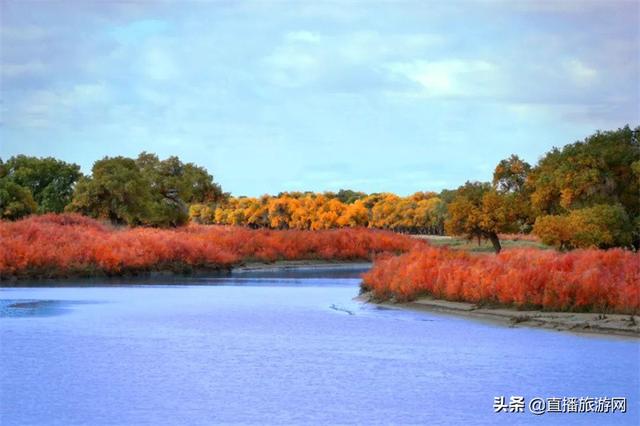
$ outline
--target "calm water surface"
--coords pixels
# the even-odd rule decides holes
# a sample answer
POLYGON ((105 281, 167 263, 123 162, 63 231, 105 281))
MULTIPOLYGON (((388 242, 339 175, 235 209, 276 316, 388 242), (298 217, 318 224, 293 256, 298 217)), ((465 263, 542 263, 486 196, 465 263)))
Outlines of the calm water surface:
POLYGON ((214 279, 194 278, 171 281, 93 283, 68 287, 2 288, 0 296, 0 425, 103 425, 185 425, 226 423, 255 424, 551 424, 639 424, 640 370, 640 343, 632 340, 584 336, 526 328, 510 328, 443 315, 381 309, 352 300, 358 292, 357 270, 313 272, 246 274, 214 279), (629 405, 627 414, 571 415, 493 414, 493 397, 501 395, 541 396, 627 396, 629 405))

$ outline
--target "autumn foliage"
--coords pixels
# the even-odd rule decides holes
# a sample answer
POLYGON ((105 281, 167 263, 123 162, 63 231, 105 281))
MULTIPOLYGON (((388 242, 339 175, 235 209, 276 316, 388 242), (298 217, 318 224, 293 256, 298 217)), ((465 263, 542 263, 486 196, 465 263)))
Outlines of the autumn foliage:
POLYGON ((495 256, 471 254, 466 252, 423 246, 399 256, 388 256, 376 259, 373 269, 364 276, 363 289, 372 291, 375 299, 386 300, 393 298, 399 301, 407 301, 426 295, 453 301, 462 301, 483 304, 497 304, 522 308, 541 308, 547 310, 637 313, 640 308, 640 254, 620 249, 602 250, 578 250, 568 253, 527 249, 517 249, 505 251, 495 256))
POLYGON ((445 203, 433 193, 425 192, 418 192, 406 197, 401 197, 390 193, 370 194, 357 193, 349 199, 333 193, 285 193, 275 196, 229 198, 226 202, 218 205, 192 204, 190 208, 190 217, 193 222, 209 224, 248 226, 254 228, 313 230, 351 227, 366 227, 392 230, 400 232, 443 234, 446 211, 445 203))
POLYGON ((168 270, 184 272, 200 268, 212 269, 225 268, 247 261, 301 260, 306 259, 341 260, 371 259, 373 255, 385 252, 399 253, 407 251, 416 244, 422 244, 411 238, 386 231, 359 229, 328 230, 315 232, 288 230, 284 231, 256 230, 238 227, 193 225, 172 230, 152 228, 117 228, 77 214, 48 214, 29 218, 15 222, 0 221, 0 278, 55 277, 86 275, 116 275, 141 273, 154 270, 168 270))
POLYGON ((545 244, 552 245, 560 249, 585 248, 606 248, 618 246, 630 246, 632 241, 632 225, 626 212, 620 204, 608 205, 601 204, 592 207, 572 210, 568 215, 553 215, 539 216, 536 220, 533 230, 545 244))

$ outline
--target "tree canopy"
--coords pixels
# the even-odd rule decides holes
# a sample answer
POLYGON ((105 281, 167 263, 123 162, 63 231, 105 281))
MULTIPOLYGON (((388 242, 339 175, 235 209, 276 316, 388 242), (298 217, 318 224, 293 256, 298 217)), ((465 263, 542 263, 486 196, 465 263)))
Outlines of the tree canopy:
POLYGON ((133 159, 122 157, 105 158, 95 162, 92 169, 92 175, 81 179, 76 188, 71 204, 67 207, 67 211, 73 211, 97 218, 108 220, 116 224, 138 225, 143 224, 150 214, 150 204, 152 200, 149 182, 145 179, 136 163, 133 159))
POLYGON ((640 126, 633 129, 627 126, 614 131, 597 132, 583 140, 559 149, 555 148, 545 155, 531 172, 526 184, 530 194, 531 207, 537 219, 533 232, 562 248, 595 246, 604 247, 619 245, 640 247, 640 141, 640 126), (552 229, 560 230, 562 222, 569 227, 561 232, 568 240, 548 237, 552 229), (600 231, 609 226, 609 236, 600 231), (625 236, 617 235, 620 231, 625 236))
POLYGON ((541 238, 543 243, 555 246, 563 250, 575 248, 608 248, 618 246, 629 246, 632 242, 633 235, 632 230, 632 224, 624 208, 620 204, 610 205, 600 204, 592 207, 573 210, 568 215, 551 215, 539 216, 536 220, 533 231, 541 238))
POLYGON ((188 219, 188 207, 186 203, 219 201, 223 196, 220 186, 213 182, 213 178, 206 170, 191 163, 184 164, 176 156, 161 160, 154 154, 144 152, 136 159, 121 157, 105 158, 96 162, 92 169, 92 175, 83 179, 78 183, 72 201, 66 210, 79 212, 94 217, 109 220, 114 223, 131 225, 176 226, 185 224, 188 219))
POLYGON ((527 183, 531 191, 531 204, 538 214, 563 214, 573 209, 588 207, 598 204, 611 204, 620 203, 630 215, 634 217, 640 214, 640 181, 635 173, 633 164, 640 160, 640 126, 633 129, 626 126, 615 131, 598 132, 582 141, 567 145, 561 149, 555 148, 545 155, 531 172, 527 183))
MULTIPOLYGON (((394 194, 374 194, 361 196, 349 203, 343 202, 340 198, 329 193, 306 193, 281 193, 276 196, 264 196, 259 198, 243 197, 231 197, 226 202, 215 205, 195 204, 190 207, 190 216, 195 222, 234 225, 244 225, 256 228, 263 227, 278 229, 325 229, 343 227, 371 227, 402 232, 442 234, 444 227, 444 219, 446 215, 446 205, 433 193, 418 193, 405 197, 400 197, 394 194)), ((344 189, 343 193, 363 194, 344 189)))
POLYGON ((19 185, 6 177, 0 178, 0 218, 3 219, 15 220, 36 212, 37 206, 30 191, 26 188, 19 185))
POLYGON ((498 233, 517 231, 517 214, 514 194, 499 192, 488 183, 474 182, 468 182, 463 186, 458 188, 456 196, 448 206, 448 217, 445 223, 445 229, 449 234, 458 235, 463 235, 470 239, 475 238, 486 238, 490 240, 496 252, 501 252, 501 245, 498 237, 498 233))
POLYGON ((7 218, 16 219, 32 213, 62 212, 71 199, 75 183, 82 176, 79 166, 49 157, 43 158, 32 157, 24 155, 10 157, 5 163, 0 160, 0 177, 2 189, 0 195, 0 216, 7 218))

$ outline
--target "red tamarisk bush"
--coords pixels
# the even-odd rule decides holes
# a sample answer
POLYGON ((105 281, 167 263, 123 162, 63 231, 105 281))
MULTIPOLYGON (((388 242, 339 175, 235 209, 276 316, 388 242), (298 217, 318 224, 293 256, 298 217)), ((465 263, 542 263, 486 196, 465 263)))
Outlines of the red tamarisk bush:
POLYGON ((621 249, 601 250, 578 250, 567 253, 529 249, 516 249, 504 251, 498 255, 481 255, 441 248, 422 246, 396 257, 384 257, 376 259, 373 269, 364 275, 362 287, 379 300, 409 301, 425 295, 452 301, 461 301, 482 304, 496 304, 521 308, 533 308, 564 311, 591 311, 615 313, 637 313, 640 309, 640 254, 621 249))

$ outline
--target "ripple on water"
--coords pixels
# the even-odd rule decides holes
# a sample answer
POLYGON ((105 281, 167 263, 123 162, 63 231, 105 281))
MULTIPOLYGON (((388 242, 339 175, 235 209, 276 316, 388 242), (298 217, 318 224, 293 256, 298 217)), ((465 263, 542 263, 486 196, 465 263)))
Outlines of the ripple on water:
POLYGON ((53 300, 23 299, 0 299, 0 318, 5 318, 10 317, 14 318, 25 317, 44 317, 62 315, 71 311, 73 305, 79 304, 88 302, 75 301, 53 300))

